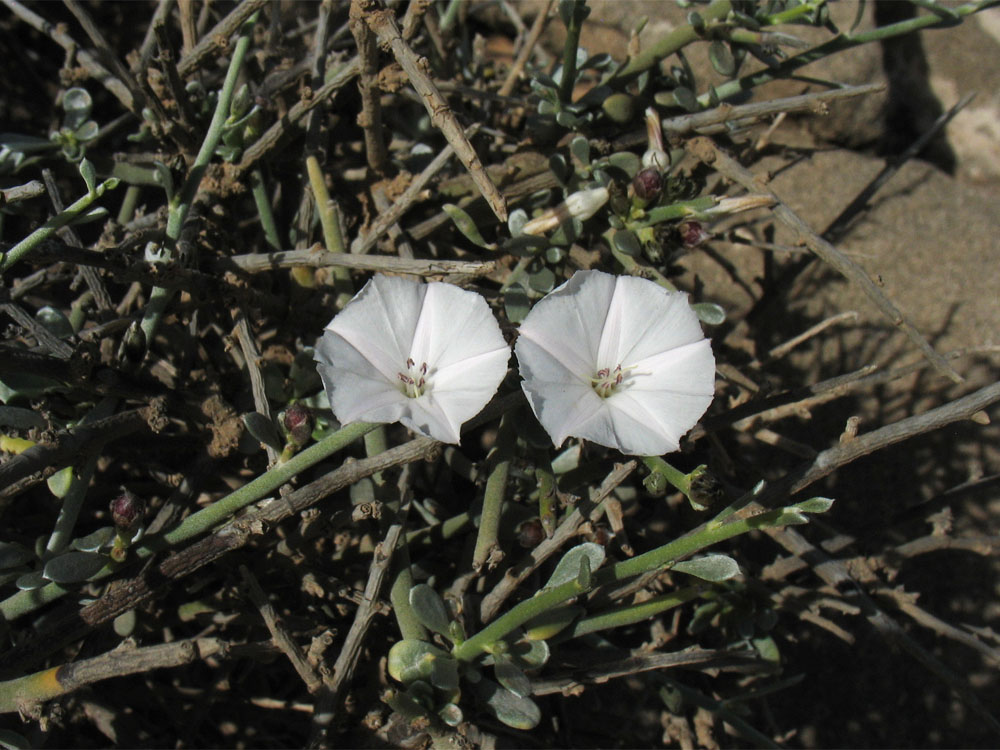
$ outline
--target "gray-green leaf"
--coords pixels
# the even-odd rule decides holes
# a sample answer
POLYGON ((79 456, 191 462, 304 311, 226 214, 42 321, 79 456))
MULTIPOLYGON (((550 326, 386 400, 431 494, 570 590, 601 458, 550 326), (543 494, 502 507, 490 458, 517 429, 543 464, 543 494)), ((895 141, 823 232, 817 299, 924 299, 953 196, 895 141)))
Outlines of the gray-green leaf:
POLYGON ((449 635, 449 618, 446 606, 440 595, 429 585, 421 583, 411 588, 409 594, 409 601, 414 613, 423 625, 429 629, 445 636, 449 635))
POLYGON ((101 571, 108 562, 108 558, 104 555, 89 552, 71 551, 58 556, 50 560, 43 569, 43 573, 46 578, 56 583, 73 583, 85 581, 101 571))
POLYGON ((474 244, 485 249, 496 250, 496 245, 485 241, 474 221, 469 214, 455 204, 447 203, 442 206, 442 208, 462 234, 474 244))
POLYGON ((552 588, 576 579, 580 576, 582 559, 586 557, 590 571, 598 569, 604 562, 606 555, 604 548, 596 543, 586 542, 570 549, 562 558, 544 588, 552 588))
POLYGON ((737 575, 740 571, 738 564, 730 556, 719 554, 711 554, 700 558, 679 562, 672 567, 673 571, 681 572, 712 582, 719 582, 727 580, 737 575))

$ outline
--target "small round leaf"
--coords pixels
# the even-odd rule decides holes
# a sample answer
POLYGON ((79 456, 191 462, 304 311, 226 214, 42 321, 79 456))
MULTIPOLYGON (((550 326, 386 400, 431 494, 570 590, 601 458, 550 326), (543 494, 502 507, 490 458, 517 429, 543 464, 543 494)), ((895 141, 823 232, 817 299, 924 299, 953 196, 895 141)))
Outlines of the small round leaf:
POLYGON ((85 581, 100 572, 108 563, 108 558, 104 555, 87 552, 71 551, 58 556, 50 560, 43 569, 43 573, 46 578, 57 583, 75 583, 85 581))

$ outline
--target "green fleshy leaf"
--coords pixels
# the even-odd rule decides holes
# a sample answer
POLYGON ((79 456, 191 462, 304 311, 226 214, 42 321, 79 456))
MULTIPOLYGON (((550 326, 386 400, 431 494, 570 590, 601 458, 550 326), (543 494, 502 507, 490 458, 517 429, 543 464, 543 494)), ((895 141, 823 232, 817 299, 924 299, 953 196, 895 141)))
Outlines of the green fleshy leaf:
POLYGON ((633 179, 641 168, 641 158, 637 155, 631 152, 617 152, 610 155, 607 160, 608 164, 625 172, 629 179, 633 179))
POLYGON ((79 171, 86 184, 89 194, 92 196, 96 193, 97 179, 96 171, 93 165, 88 159, 84 158, 79 165, 79 171))
POLYGON ((442 206, 442 208, 462 234, 471 242, 481 248, 492 250, 496 250, 496 245, 486 242, 475 223, 469 214, 461 208, 454 204, 448 203, 442 206))
POLYGON ((506 725, 516 729, 529 730, 537 726, 541 719, 541 713, 537 705, 527 697, 520 697, 508 690, 487 679, 482 679, 476 686, 477 691, 486 703, 488 708, 498 720, 506 725))
POLYGON ((528 275, 528 285, 534 290, 542 294, 546 294, 554 289, 556 282, 556 278, 552 270, 546 267, 544 267, 539 270, 528 275))
POLYGON ((25 590, 29 591, 39 589, 50 582, 44 575, 42 571, 35 571, 27 573, 18 577, 15 583, 16 587, 20 590, 25 590))
POLYGON ((584 608, 572 604, 546 611, 525 623, 526 638, 532 641, 545 640, 552 637, 565 628, 586 611, 584 608))
POLYGON ((505 688, 520 698, 526 698, 530 696, 531 692, 530 680, 520 668, 516 666, 508 655, 497 655, 495 659, 494 671, 497 681, 505 688))
POLYGON ((754 648, 763 659, 776 664, 781 662, 780 651, 774 639, 770 636, 755 638, 751 640, 754 648))
POLYGON ((517 208, 509 213, 508 218, 508 228, 513 239, 521 235, 524 226, 528 220, 527 212, 522 208, 517 208))
POLYGON ((507 289, 504 293, 504 307, 508 320, 512 323, 521 323, 530 311, 531 307, 529 296, 524 288, 517 283, 507 289))
POLYGON ((107 526, 78 539, 74 539, 70 545, 72 549, 82 552, 96 552, 109 544, 115 535, 115 527, 107 526))
POLYGON ((404 684, 409 684, 417 680, 425 680, 429 679, 434 669, 434 660, 451 658, 447 653, 428 642, 416 639, 405 639, 393 644, 388 655, 388 671, 391 677, 404 684))
POLYGON ((36 311, 35 315, 35 319, 51 333, 58 338, 68 338, 75 334, 71 323, 64 313, 60 310, 51 306, 43 306, 36 311))
POLYGON ((551 655, 551 651, 545 640, 532 640, 524 639, 516 642, 510 646, 508 652, 514 663, 524 670, 532 670, 539 669, 547 663, 551 655))
POLYGON ((448 636, 450 620, 446 606, 440 595, 429 585, 421 583, 411 587, 409 594, 409 603, 420 622, 431 631, 448 636))
POLYGON ((33 747, 30 742, 22 735, 9 729, 0 729, 0 749, 5 750, 29 750, 33 747))
POLYGON ((108 558, 104 555, 86 552, 72 551, 58 556, 50 560, 44 567, 43 574, 47 579, 57 583, 75 583, 85 581, 100 572, 108 563, 108 558))
POLYGON ((451 727, 456 727, 462 722, 464 717, 460 707, 452 703, 448 703, 438 711, 438 715, 445 724, 451 727))
POLYGON ((613 234, 612 241, 616 249, 626 255, 633 257, 639 257, 642 253, 642 249, 639 241, 635 233, 629 230, 619 230, 613 234))
POLYGON ((255 439, 279 452, 282 452, 284 446, 272 421, 263 415, 257 412, 250 412, 243 415, 242 419, 247 430, 255 439))
POLYGON ((65 497, 71 489, 74 478, 73 466, 67 466, 51 475, 46 479, 46 483, 49 489, 55 497, 61 499, 65 497))
POLYGON ((688 88, 683 86, 679 86, 672 91, 675 104, 688 112, 695 112, 699 110, 699 106, 695 94, 688 88))
POLYGON ((719 554, 712 554, 702 557, 677 563, 670 570, 680 572, 697 577, 710 582, 719 582, 727 580, 739 574, 740 569, 736 561, 727 555, 719 554))
POLYGON ((132 635, 135 629, 137 622, 137 614, 135 609, 130 609, 113 619, 113 628, 116 634, 122 638, 126 638, 132 635))
POLYGON ((730 49, 722 40, 713 40, 709 47, 709 58, 713 67, 719 74, 728 78, 733 76, 736 71, 736 62, 730 49))
POLYGON ((725 310, 719 305, 715 303, 702 302, 690 305, 698 317, 702 322, 708 325, 719 325, 723 323, 726 317, 725 310))
POLYGON ((581 561, 586 560, 589 571, 597 570, 603 563, 606 556, 605 549, 599 545, 591 542, 587 542, 576 546, 567 551, 557 565, 555 570, 550 578, 543 588, 553 588, 570 581, 577 580, 581 573, 581 561))
POLYGON ((822 497, 815 497, 789 507, 802 513, 825 513, 831 508, 835 501, 833 499, 822 497))

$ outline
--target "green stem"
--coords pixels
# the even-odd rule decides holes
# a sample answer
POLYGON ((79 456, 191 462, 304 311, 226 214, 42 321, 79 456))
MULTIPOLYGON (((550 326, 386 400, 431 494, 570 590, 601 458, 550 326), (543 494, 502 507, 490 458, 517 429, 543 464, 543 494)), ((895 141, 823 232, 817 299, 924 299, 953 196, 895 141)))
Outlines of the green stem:
POLYGON ((254 167, 250 173, 251 190, 266 241, 273 250, 281 250, 279 234, 269 198, 264 184, 263 175, 259 167, 254 167))
MULTIPOLYGON (((221 139, 239 76, 252 39, 252 31, 259 15, 259 10, 249 17, 240 27, 240 34, 233 53, 224 83, 220 91, 211 122, 198 154, 180 191, 170 202, 166 228, 167 258, 172 250, 172 245, 180 238, 181 230, 208 165, 221 139)), ((147 348, 151 345, 161 319, 174 293, 172 288, 154 287, 146 307, 141 324, 145 337, 147 348)))
POLYGON ((565 41, 561 77, 559 87, 559 100, 564 104, 570 104, 576 78, 576 61, 580 35, 583 21, 586 17, 585 0, 562 0, 562 2, 571 4, 567 26, 567 36, 565 41))
POLYGON ((672 466, 660 457, 656 456, 649 456, 642 459, 643 462, 650 471, 661 475, 672 485, 686 496, 690 497, 690 477, 672 466))
POLYGON ((747 518, 738 519, 725 523, 709 521, 688 534, 674 541, 638 556, 597 571, 594 575, 595 586, 621 582, 638 575, 655 570, 666 569, 674 563, 705 548, 755 529, 785 525, 791 520, 790 511, 784 507, 747 518))
POLYGON ((290 480, 299 473, 339 451, 363 435, 377 428, 377 424, 358 422, 342 428, 301 452, 283 464, 279 465, 227 496, 188 517, 178 526, 158 539, 145 545, 142 549, 153 549, 152 545, 156 543, 156 549, 179 543, 210 529, 248 505, 259 500, 290 480))
POLYGON ((578 578, 549 589, 544 589, 531 598, 518 604, 505 614, 468 639, 454 647, 452 654, 459 661, 469 661, 475 658, 481 653, 489 650, 493 644, 521 625, 587 590, 578 578))
POLYGON ((331 198, 326 186, 325 179, 316 156, 311 155, 306 158, 307 172, 323 231, 326 248, 329 252, 340 253, 345 252, 345 245, 341 231, 337 207, 331 198))
MULTIPOLYGON (((356 423, 341 429, 297 455, 284 464, 273 468, 250 483, 184 520, 179 526, 163 536, 149 540, 135 551, 139 558, 147 558, 155 552, 184 541, 213 527, 237 511, 258 500, 288 481, 298 473, 321 461, 379 425, 367 423, 356 423)), ((69 591, 55 583, 50 583, 39 589, 21 591, 0 602, 0 621, 11 621, 62 597, 69 591)), ((108 565, 94 579, 103 578, 113 572, 113 567, 108 565)))
MULTIPOLYGON (((307 172, 316 207, 323 231, 326 249, 330 252, 345 253, 345 245, 341 230, 339 208, 331 198, 325 184, 325 179, 316 156, 311 155, 306 158, 307 172)), ((353 287, 348 267, 332 266, 337 307, 341 308, 353 295, 353 287)))
POLYGON ((668 205, 656 207, 645 212, 640 220, 627 222, 627 228, 635 230, 650 227, 662 222, 678 219, 693 215, 700 211, 712 208, 718 204, 718 200, 713 196, 709 195, 668 205))
POLYGON ((547 451, 539 450, 535 452, 535 474, 538 490, 539 518, 546 536, 550 539, 555 531, 556 521, 556 482, 547 451))
MULTIPOLYGON (((384 425, 379 425, 376 429, 365 434, 364 439, 366 454, 369 457, 385 452, 388 447, 385 428, 384 425)), ((385 479, 382 472, 377 472, 372 475, 372 480, 376 486, 380 488, 385 485, 385 479)))
POLYGON ((649 278, 669 291, 677 291, 677 287, 656 268, 639 262, 636 258, 623 252, 617 248, 612 240, 612 234, 614 230, 609 230, 603 236, 614 257, 628 274, 649 278))
MULTIPOLYGON (((74 472, 69 491, 64 496, 54 528, 46 546, 46 553, 50 557, 64 550, 69 544, 92 477, 95 472, 102 445, 91 446, 92 450, 78 473, 74 472)), ((115 410, 117 400, 109 397, 99 402, 80 423, 85 424, 111 416, 115 410)))
POLYGON ((472 562, 473 570, 478 571, 485 565, 491 553, 496 546, 500 523, 501 512, 506 493, 510 466, 515 442, 514 422, 511 414, 505 414, 501 419, 494 448, 488 460, 493 464, 485 486, 482 512, 472 562))
MULTIPOLYGON (((865 44, 907 34, 925 28, 944 28, 956 25, 953 21, 929 14, 852 35, 840 35, 807 51, 786 60, 776 66, 715 86, 715 92, 719 99, 724 100, 736 94, 777 79, 786 78, 795 70, 824 57, 865 44)), ((961 18, 997 4, 995 0, 982 0, 951 9, 961 18)), ((699 106, 706 107, 711 103, 707 93, 698 96, 699 106)))
POLYGON ((134 185, 128 185, 121 205, 117 217, 117 223, 123 226, 129 222, 134 215, 135 209, 137 205, 141 190, 140 186, 134 185))
MULTIPOLYGON (((621 69, 613 74, 611 78, 629 77, 640 73, 652 67, 658 62, 693 42, 703 37, 691 24, 686 24, 673 30, 651 45, 642 50, 640 54, 628 60, 627 64, 621 69)), ((724 19, 732 9, 731 0, 715 0, 708 7, 698 12, 707 24, 724 19)))
POLYGON ((629 625, 644 621, 663 612, 681 605, 698 597, 704 590, 704 586, 697 585, 688 587, 635 604, 614 609, 582 618, 556 636, 556 641, 561 641, 582 636, 597 631, 629 625))
POLYGON ((396 572, 389 595, 393 612, 403 639, 428 640, 429 635, 410 605, 409 593, 414 584, 411 571, 407 540, 401 539, 394 554, 393 566, 396 572))
POLYGON ((108 190, 114 189, 120 182, 115 178, 110 178, 96 186, 93 192, 89 192, 57 215, 51 218, 5 253, 0 253, 0 275, 30 253, 58 230, 68 224, 92 206, 108 190))
POLYGON ((545 613, 577 595, 605 585, 622 582, 644 573, 669 568, 672 564, 705 548, 755 529, 774 527, 803 522, 804 516, 794 505, 723 523, 709 521, 683 537, 641 555, 598 570, 591 575, 580 577, 550 589, 544 589, 531 598, 519 604, 476 634, 453 649, 453 657, 463 661, 469 661, 490 648, 493 644, 524 623, 545 613))

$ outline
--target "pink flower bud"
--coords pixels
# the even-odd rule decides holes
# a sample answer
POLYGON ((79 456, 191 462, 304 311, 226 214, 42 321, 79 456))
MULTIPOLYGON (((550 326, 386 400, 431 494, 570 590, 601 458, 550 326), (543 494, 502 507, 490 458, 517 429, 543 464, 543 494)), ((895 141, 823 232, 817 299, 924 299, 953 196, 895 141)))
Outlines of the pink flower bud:
POLYGON ((662 191, 663 183, 662 175, 659 170, 653 167, 649 167, 639 171, 636 175, 632 182, 632 187, 635 194, 639 199, 648 203, 657 199, 662 191))
POLYGON ((699 246, 712 237, 712 235, 704 229, 703 225, 697 221, 683 221, 678 226, 678 233, 683 246, 690 249, 699 246))
POLYGON ((304 446, 311 436, 315 422, 314 415, 309 407, 301 403, 295 403, 288 406, 283 413, 281 422, 286 435, 286 439, 293 443, 298 447, 304 446))
POLYGON ((123 489, 122 494, 110 502, 110 510, 113 522, 119 530, 131 530, 140 524, 145 514, 145 501, 129 492, 123 489))

